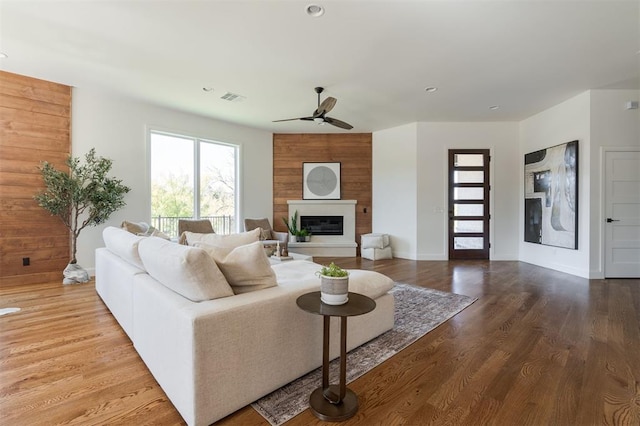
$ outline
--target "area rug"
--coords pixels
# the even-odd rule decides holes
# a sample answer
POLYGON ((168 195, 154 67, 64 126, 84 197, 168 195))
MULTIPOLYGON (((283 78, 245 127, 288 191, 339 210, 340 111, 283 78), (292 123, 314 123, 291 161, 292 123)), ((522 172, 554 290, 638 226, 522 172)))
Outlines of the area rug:
MULTIPOLYGON (((351 382, 408 346, 473 303, 475 298, 404 284, 397 283, 391 291, 395 299, 395 323, 393 329, 350 351, 347 356, 347 383, 351 382)), ((288 384, 253 403, 252 407, 266 419, 271 425, 278 426, 289 420, 309 407, 308 401, 310 393, 320 385, 322 374, 320 367, 304 376, 288 384)), ((330 363, 331 378, 339 378, 339 358, 330 363)))

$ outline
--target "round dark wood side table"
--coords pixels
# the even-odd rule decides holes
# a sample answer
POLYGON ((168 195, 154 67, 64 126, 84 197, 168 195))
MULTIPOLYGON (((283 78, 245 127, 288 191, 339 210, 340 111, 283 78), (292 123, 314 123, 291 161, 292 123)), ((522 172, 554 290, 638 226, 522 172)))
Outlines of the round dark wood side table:
POLYGON ((330 305, 322 302, 319 291, 301 295, 296 302, 298 307, 307 312, 323 316, 324 323, 323 328, 323 353, 322 376, 322 386, 312 392, 309 401, 312 412, 323 421, 344 421, 356 414, 358 407, 358 400, 356 394, 346 387, 346 352, 347 330, 347 317, 365 314, 375 309, 376 303, 369 297, 356 293, 348 292, 348 302, 342 305, 330 305), (329 385, 329 354, 330 332, 330 319, 333 316, 341 318, 340 375, 339 385, 329 385))

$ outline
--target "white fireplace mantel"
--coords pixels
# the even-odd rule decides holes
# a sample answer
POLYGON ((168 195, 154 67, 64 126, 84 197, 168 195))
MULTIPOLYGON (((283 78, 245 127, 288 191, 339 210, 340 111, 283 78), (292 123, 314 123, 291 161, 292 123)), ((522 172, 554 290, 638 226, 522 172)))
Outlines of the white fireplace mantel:
POLYGON ((355 207, 358 200, 288 200, 289 217, 292 217, 297 210, 299 216, 343 216, 343 235, 325 235, 311 236, 311 241, 304 243, 289 243, 290 251, 313 256, 325 256, 346 257, 355 256, 356 252, 357 244, 355 240, 355 207))

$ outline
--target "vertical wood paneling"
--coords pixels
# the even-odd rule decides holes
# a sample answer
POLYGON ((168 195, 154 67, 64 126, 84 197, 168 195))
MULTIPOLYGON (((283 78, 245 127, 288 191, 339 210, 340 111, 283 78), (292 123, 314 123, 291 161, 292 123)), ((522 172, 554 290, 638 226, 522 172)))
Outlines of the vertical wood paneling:
POLYGON ((359 245, 361 234, 371 233, 372 223, 371 219, 372 189, 372 136, 369 132, 361 134, 274 134, 273 139, 273 213, 274 229, 281 231, 287 231, 281 219, 288 216, 287 200, 302 200, 302 163, 307 162, 341 162, 341 199, 357 200, 356 211, 356 240, 359 245))
POLYGON ((65 167, 65 161, 70 151, 71 88, 63 85, 0 71, 0 285, 36 283, 62 279, 62 271, 69 259, 69 232, 57 217, 53 217, 33 201, 33 196, 44 187, 38 168, 42 161, 47 161, 59 168, 65 167), (30 265, 24 267, 21 260, 25 257, 30 257, 30 265))

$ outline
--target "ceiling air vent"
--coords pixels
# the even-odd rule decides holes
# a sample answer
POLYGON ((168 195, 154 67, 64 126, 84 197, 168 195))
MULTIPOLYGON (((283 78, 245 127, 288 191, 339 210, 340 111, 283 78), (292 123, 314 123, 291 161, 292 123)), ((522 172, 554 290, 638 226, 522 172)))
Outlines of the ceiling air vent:
POLYGON ((234 93, 228 92, 225 93, 225 94, 220 97, 221 99, 232 102, 240 102, 247 98, 244 98, 246 97, 234 93))

